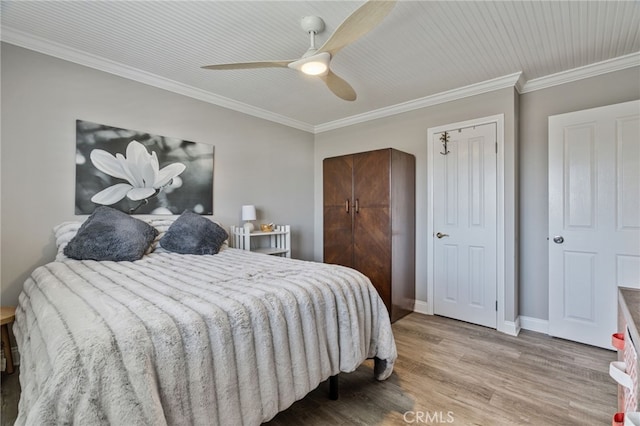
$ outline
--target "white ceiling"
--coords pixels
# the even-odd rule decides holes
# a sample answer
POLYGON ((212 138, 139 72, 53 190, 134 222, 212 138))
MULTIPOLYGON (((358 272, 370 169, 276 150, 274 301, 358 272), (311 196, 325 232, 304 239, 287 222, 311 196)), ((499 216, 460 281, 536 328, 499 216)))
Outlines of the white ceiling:
POLYGON ((201 65, 222 63, 297 58, 308 48, 309 37, 299 26, 300 19, 308 14, 322 16, 328 28, 317 37, 320 46, 343 20, 364 2, 358 1, 2 1, 2 40, 8 42, 191 96, 308 131, 319 131, 351 122, 398 111, 433 100, 489 90, 504 84, 534 89, 537 83, 559 81, 640 64, 640 1, 400 1, 378 27, 338 53, 332 63, 333 70, 352 85, 358 94, 357 101, 349 102, 337 98, 317 78, 304 76, 287 68, 222 71, 202 70, 201 65))

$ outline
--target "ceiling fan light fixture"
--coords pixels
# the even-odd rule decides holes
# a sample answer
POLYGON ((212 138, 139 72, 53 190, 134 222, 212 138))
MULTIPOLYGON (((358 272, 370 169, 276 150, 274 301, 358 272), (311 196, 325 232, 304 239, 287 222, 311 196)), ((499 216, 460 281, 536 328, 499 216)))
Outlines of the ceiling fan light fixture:
POLYGON ((355 41, 376 27, 389 13, 393 8, 397 0, 367 0, 344 20, 333 32, 320 48, 315 48, 315 35, 324 30, 324 22, 319 16, 307 16, 301 19, 301 28, 309 34, 310 46, 300 60, 271 60, 265 61, 208 65, 201 68, 212 70, 249 69, 266 68, 290 68, 311 76, 317 76, 333 94, 346 101, 355 101, 357 96, 353 88, 343 79, 334 73, 329 67, 331 59, 342 49, 355 41))
POLYGON ((321 52, 321 53, 303 58, 299 60, 292 62, 288 65, 291 68, 312 76, 320 76, 328 74, 328 67, 331 56, 328 52, 321 52))
POLYGON ((315 76, 323 74, 327 71, 327 67, 326 63, 313 61, 314 62, 307 62, 301 66, 301 70, 304 74, 315 76))

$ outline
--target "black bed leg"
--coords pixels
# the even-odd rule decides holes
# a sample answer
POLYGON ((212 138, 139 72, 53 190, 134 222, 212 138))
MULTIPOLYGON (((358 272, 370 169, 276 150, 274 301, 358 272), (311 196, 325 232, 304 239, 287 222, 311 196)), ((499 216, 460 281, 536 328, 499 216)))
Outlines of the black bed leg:
POLYGON ((337 400, 339 396, 339 386, 338 375, 334 375, 329 378, 329 398, 332 400, 337 400))

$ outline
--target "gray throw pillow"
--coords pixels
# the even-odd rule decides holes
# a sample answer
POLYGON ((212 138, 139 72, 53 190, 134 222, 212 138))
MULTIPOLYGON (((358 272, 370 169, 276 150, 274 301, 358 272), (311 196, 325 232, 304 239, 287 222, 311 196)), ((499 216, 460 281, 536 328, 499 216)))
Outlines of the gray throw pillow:
POLYGON ((154 227, 125 213, 106 206, 99 206, 82 225, 74 238, 72 238, 64 249, 64 253, 67 257, 79 260, 115 261, 131 261, 140 260, 158 233, 154 227))
POLYGON ((218 253, 223 243, 228 237, 227 232, 219 225, 204 217, 190 211, 185 211, 174 221, 160 241, 160 246, 166 250, 178 253, 185 254, 210 255, 218 253))

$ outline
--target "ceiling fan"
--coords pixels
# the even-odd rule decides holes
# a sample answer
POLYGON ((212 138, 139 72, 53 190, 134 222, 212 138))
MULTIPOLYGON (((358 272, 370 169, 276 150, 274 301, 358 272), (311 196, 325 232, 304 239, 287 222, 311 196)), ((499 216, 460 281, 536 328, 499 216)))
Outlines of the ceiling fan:
POLYGON ((202 66, 202 68, 210 70, 223 70, 269 68, 274 67, 291 68, 312 76, 316 76, 321 79, 334 94, 342 99, 353 102, 357 96, 353 88, 343 79, 335 74, 330 67, 330 61, 342 48, 355 41, 374 28, 385 18, 395 5, 396 0, 388 1, 369 0, 357 9, 343 21, 323 45, 319 48, 315 48, 315 35, 324 30, 324 21, 318 16, 309 16, 302 18, 301 27, 310 35, 310 47, 300 59, 288 60, 276 60, 241 63, 234 63, 202 66))

